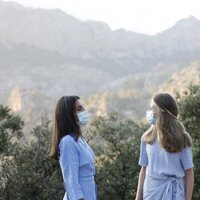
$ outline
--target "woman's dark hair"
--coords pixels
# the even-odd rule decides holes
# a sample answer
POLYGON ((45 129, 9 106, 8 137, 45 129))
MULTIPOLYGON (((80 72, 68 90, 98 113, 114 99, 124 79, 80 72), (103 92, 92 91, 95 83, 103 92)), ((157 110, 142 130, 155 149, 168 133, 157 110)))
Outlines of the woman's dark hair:
POLYGON ((77 122, 76 107, 76 101, 80 99, 78 96, 63 96, 58 100, 55 111, 55 116, 54 129, 52 135, 52 141, 50 154, 50 158, 57 160, 58 160, 59 153, 58 146, 62 138, 67 135, 72 134, 75 138, 76 141, 80 135, 81 136, 82 135, 80 127, 77 122))

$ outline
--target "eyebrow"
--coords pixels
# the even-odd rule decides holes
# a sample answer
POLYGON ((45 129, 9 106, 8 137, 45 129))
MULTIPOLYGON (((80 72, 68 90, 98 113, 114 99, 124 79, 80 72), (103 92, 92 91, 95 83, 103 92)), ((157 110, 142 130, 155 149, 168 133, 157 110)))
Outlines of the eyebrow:
POLYGON ((83 107, 83 104, 81 105, 76 106, 79 108, 81 108, 83 107))

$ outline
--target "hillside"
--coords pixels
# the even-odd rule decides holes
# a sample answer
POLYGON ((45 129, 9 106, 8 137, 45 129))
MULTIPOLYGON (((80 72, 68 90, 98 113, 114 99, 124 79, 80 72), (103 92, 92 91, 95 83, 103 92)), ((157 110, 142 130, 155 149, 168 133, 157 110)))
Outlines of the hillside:
POLYGON ((155 78, 156 76, 154 72, 150 73, 144 76, 133 77, 121 84, 119 88, 112 89, 108 89, 102 92, 97 93, 91 96, 85 100, 88 106, 90 111, 96 115, 107 115, 108 112, 116 111, 135 120, 141 119, 145 119, 145 113, 149 106, 150 101, 153 95, 160 92, 169 93, 176 97, 177 92, 181 94, 186 91, 189 84, 194 83, 199 83, 200 79, 200 62, 195 62, 181 70, 174 71, 164 80, 157 82, 149 80, 151 77, 155 78), (151 81, 151 86, 147 87, 146 82, 150 83, 151 81))
MULTIPOLYGON (((26 119, 37 119, 42 112, 52 113, 55 103, 60 96, 74 94, 84 97, 94 111, 96 105, 100 105, 97 114, 103 114, 108 111, 113 110, 118 110, 129 116, 140 117, 139 113, 140 107, 144 107, 155 86, 158 87, 170 83, 169 79, 195 62, 199 63, 200 57, 200 21, 192 16, 182 19, 169 29, 153 36, 146 35, 120 29, 113 32, 108 25, 102 22, 90 21, 81 21, 73 17, 58 9, 50 10, 28 8, 12 2, 5 2, 0 0, 0 75, 1 82, 0 87, 0 102, 5 105, 8 105, 16 111, 22 112, 26 119), (128 107, 130 103, 133 107, 128 107), (93 101, 95 104, 91 105, 93 101)), ((186 80, 193 80, 193 74, 186 80)))

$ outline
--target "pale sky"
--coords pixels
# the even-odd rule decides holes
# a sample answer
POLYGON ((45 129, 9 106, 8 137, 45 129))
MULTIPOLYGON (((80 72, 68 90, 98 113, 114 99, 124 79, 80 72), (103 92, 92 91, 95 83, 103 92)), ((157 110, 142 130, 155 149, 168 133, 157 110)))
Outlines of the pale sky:
POLYGON ((142 33, 151 34, 155 34, 171 27, 177 21, 183 18, 186 18, 192 15, 200 20, 200 0, 11 0, 26 6, 37 8, 37 7, 51 9, 55 8, 59 8, 64 11, 68 14, 73 16, 81 20, 95 20, 104 22, 108 24, 112 30, 120 28, 126 28, 124 29, 142 33))

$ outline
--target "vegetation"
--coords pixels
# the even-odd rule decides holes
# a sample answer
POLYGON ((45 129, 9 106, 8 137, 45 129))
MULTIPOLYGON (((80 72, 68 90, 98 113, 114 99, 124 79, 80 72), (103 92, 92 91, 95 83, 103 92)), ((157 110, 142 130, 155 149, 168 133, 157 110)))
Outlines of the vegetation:
MULTIPOLYGON (((41 124, 35 127, 31 133, 35 138, 30 144, 25 142, 23 137, 24 131, 24 124, 21 118, 13 113, 6 107, 0 106, 0 181, 0 200, 45 200, 62 199, 64 193, 61 173, 58 163, 48 159, 48 155, 51 133, 49 122, 45 116, 41 120, 41 124)), ((99 117, 94 120, 89 129, 91 136, 90 141, 94 148, 97 156, 96 163, 96 172, 97 170, 96 180, 98 187, 98 199, 103 200, 108 200, 112 199, 119 200, 127 200, 134 199, 136 191, 139 168, 138 163, 140 139, 141 135, 146 128, 144 124, 139 124, 116 113, 112 113, 105 117, 99 117)), ((193 139, 193 150, 195 169, 195 184, 193 200, 200 200, 200 136, 199 132, 200 128, 200 84, 195 85, 190 85, 183 95, 177 94, 180 111, 180 119, 184 124, 187 130, 191 135, 193 139)))
POLYGON ((103 145, 96 146, 97 158, 97 180, 96 180, 98 187, 98 199, 107 200, 113 199, 118 200, 134 199, 136 193, 138 173, 139 169, 137 162, 138 160, 140 141, 141 135, 143 132, 144 128, 135 123, 131 120, 124 120, 118 113, 114 113, 106 117, 99 117, 93 124, 93 131, 97 133, 101 138, 104 142, 103 145))
POLYGON ((200 84, 196 84, 194 85, 190 85, 187 91, 186 90, 182 98, 179 94, 178 96, 180 112, 180 118, 182 122, 183 122, 185 126, 187 131, 191 134, 193 141, 193 152, 195 175, 195 185, 193 199, 195 200, 200 199, 200 136, 199 132, 200 128, 200 84))
POLYGON ((23 123, 19 116, 15 116, 7 107, 0 106, 0 121, 1 125, 0 132, 1 143, 1 155, 0 186, 0 199, 5 200, 51 200, 60 199, 63 195, 63 187, 62 180, 59 168, 57 162, 53 162, 48 159, 48 152, 51 132, 49 128, 49 123, 46 118, 42 118, 41 125, 36 126, 31 133, 36 139, 30 143, 32 144, 25 143, 22 137, 22 133, 23 123), (18 136, 18 140, 13 141, 13 137, 18 136))

